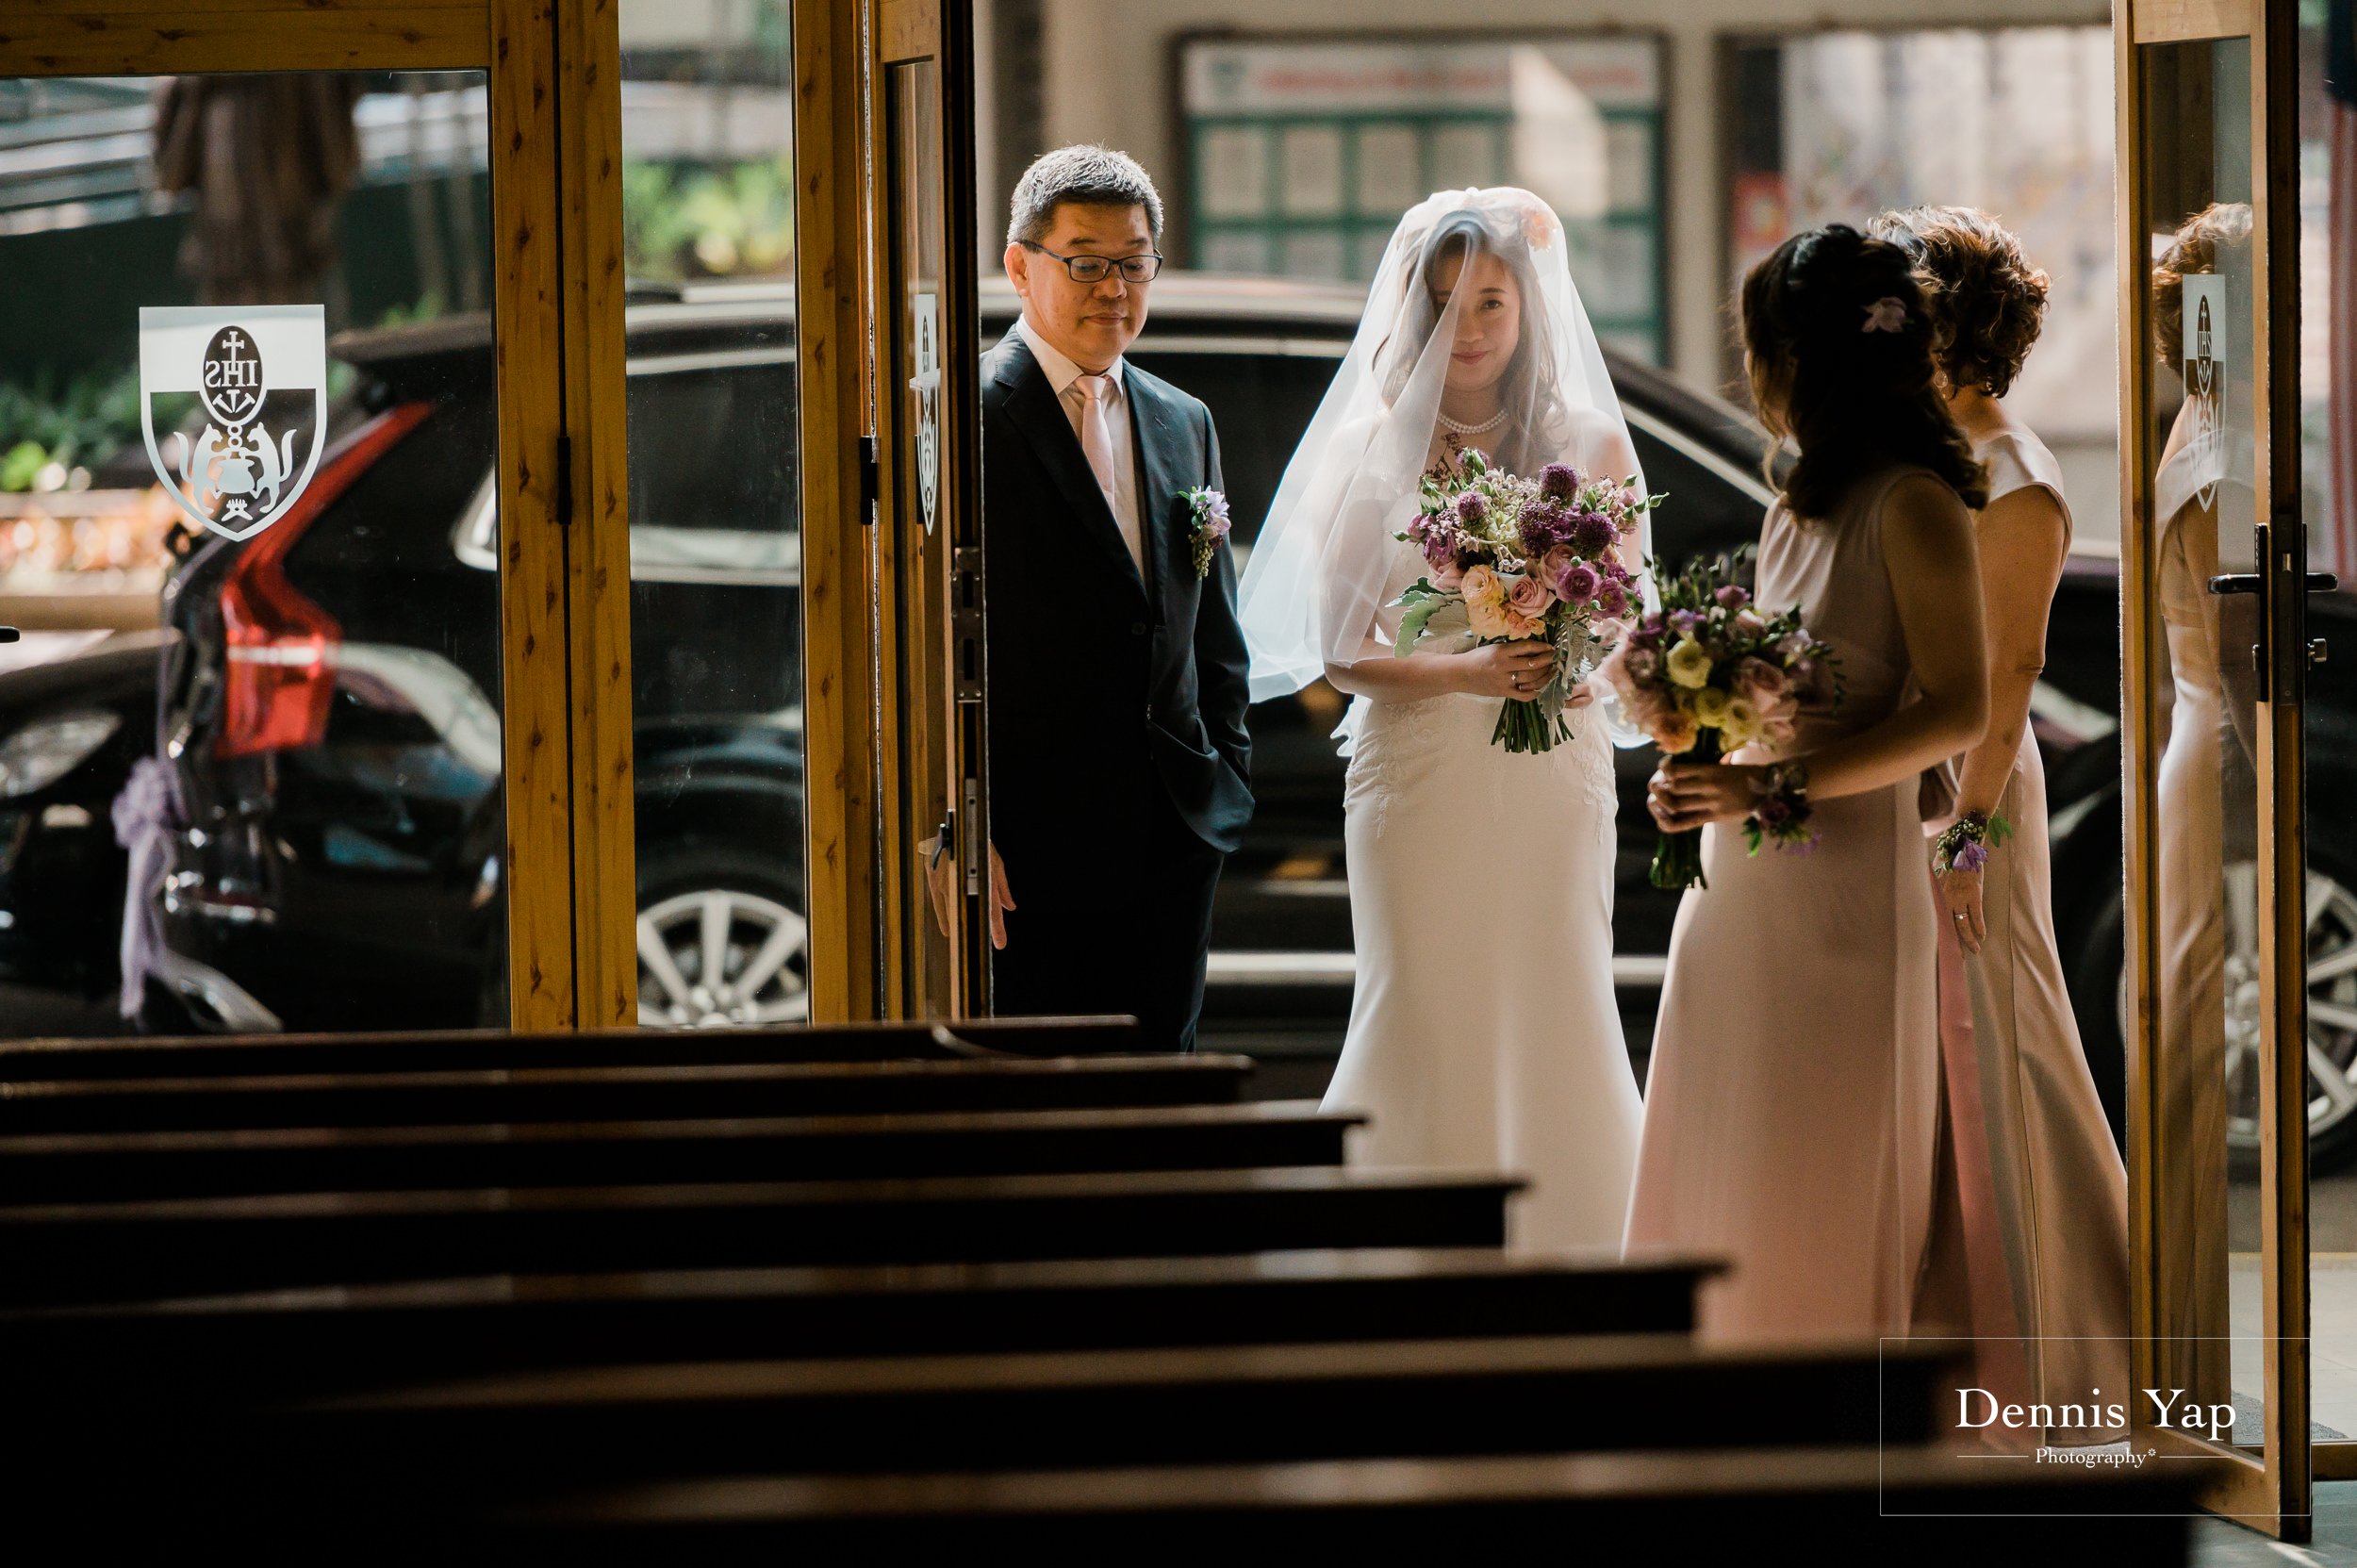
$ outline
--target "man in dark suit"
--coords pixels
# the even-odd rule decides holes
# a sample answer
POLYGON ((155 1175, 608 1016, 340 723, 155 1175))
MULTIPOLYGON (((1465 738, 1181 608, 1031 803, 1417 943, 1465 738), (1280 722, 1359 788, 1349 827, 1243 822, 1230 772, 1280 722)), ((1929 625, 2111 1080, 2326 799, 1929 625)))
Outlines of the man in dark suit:
POLYGON ((1163 213, 1150 178, 1124 154, 1073 146, 1042 157, 1014 193, 1005 266, 1024 305, 1020 322, 983 360, 982 439, 995 1010, 1003 1015, 1133 1013, 1151 1048, 1191 1050, 1201 1005, 1213 887, 1250 815, 1246 651, 1235 612, 1236 572, 1224 538, 1203 528, 1192 492, 1221 489, 1216 434, 1202 403, 1121 359, 1145 323, 1163 213))

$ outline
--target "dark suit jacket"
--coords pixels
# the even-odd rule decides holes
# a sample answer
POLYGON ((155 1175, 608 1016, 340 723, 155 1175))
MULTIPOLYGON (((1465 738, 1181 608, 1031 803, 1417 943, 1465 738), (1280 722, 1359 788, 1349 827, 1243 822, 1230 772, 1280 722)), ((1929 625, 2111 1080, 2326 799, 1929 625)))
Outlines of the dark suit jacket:
POLYGON ((1203 404, 1129 363, 1123 368, 1146 567, 1143 580, 1048 379, 1021 336, 1012 332, 983 358, 982 484, 988 669, 986 689, 993 836, 1014 866, 1012 839, 1037 852, 1102 855, 1115 846, 1085 835, 1143 833, 1149 787, 1162 789, 1185 823, 1211 850, 1233 851, 1250 815, 1247 659, 1235 607, 1236 573, 1228 549, 1216 550, 1209 576, 1198 578, 1192 558, 1193 514, 1183 491, 1222 486, 1216 437, 1203 404))

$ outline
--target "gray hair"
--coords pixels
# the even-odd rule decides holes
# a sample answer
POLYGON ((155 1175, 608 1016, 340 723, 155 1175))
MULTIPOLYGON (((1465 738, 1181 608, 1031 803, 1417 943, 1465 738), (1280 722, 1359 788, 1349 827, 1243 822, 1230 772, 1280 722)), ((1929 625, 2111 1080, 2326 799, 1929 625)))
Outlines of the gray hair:
POLYGON ((1034 159, 1017 183, 1011 203, 1008 243, 1040 243, 1048 231, 1057 206, 1066 202, 1094 206, 1144 206, 1154 240, 1160 242, 1163 219, 1162 201, 1149 174, 1129 156, 1098 144, 1063 146, 1034 159))

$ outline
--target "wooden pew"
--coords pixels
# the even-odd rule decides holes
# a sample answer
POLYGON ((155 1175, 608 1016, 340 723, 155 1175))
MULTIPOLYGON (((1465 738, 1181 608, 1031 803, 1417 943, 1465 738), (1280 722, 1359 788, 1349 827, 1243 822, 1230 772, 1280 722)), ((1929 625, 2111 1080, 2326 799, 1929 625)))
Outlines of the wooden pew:
POLYGON ((315 1192, 828 1180, 890 1177, 1340 1165, 1345 1133, 1360 1118, 1321 1112, 1315 1102, 695 1120, 55 1134, 0 1138, 0 1200, 14 1205, 315 1192))
POLYGON ((1868 1445, 1754 1450, 1362 1460, 1053 1472, 828 1477, 722 1477, 624 1486, 507 1510, 493 1539, 551 1552, 593 1549, 643 1560, 685 1561, 789 1555, 803 1560, 1017 1557, 1031 1560, 1227 1560, 1245 1552, 1253 1560, 1745 1562, 1786 1557, 1817 1563, 1904 1563, 1909 1568, 1983 1568, 2012 1561, 2131 1563, 2152 1568, 2187 1561, 2198 1464, 2093 1476, 2038 1465, 1974 1463, 1868 1445))
POLYGON ((447 1070, 369 1074, 11 1082, 0 1087, 0 1134, 477 1124, 493 1122, 684 1119, 931 1111, 1234 1103, 1252 1066, 1248 1058, 1215 1055, 763 1064, 569 1069, 447 1070))
POLYGON ((1128 1017, 1080 1016, 1064 1018, 892 1022, 657 1032, 639 1030, 523 1032, 460 1031, 0 1041, 0 1082, 539 1068, 697 1065, 971 1058, 987 1053, 1047 1057, 1119 1054, 1134 1050, 1136 1024, 1128 1017))
POLYGON ((308 1195, 0 1208, 0 1306, 62 1305, 468 1275, 825 1264, 1201 1255, 1310 1248, 1496 1246, 1504 1240, 1505 1202, 1520 1182, 1493 1174, 1305 1168, 1281 1170, 1126 1173, 824 1182, 308 1195))
MULTIPOLYGON (((1123 1057, 1123 1020, 978 1029, 216 1040, 0 1050, 0 1397, 42 1444, 13 1474, 14 1517, 184 1541, 213 1530, 330 1550, 452 1546, 497 1527, 521 1548, 661 1555, 993 1545, 1107 1555, 1344 1547, 1512 1558, 1605 1541, 1626 1526, 1750 1551, 1776 1521, 1808 1544, 1866 1543, 1885 1506, 2089 1499, 2084 1477, 1929 1464, 1922 1451, 1951 1364, 1933 1348, 1709 1349, 1689 1337, 1702 1263, 1511 1260, 1500 1253, 1510 1177, 1336 1167, 1346 1118, 1241 1105, 1241 1058, 1123 1057)), ((1920 1563, 1986 1560, 1991 1538, 1935 1526, 1920 1563)), ((2182 1520, 2102 1536, 2182 1561, 2182 1520)), ((2184 1471, 2107 1490, 2183 1507, 2184 1471)))
POLYGON ((0 1406, 108 1426, 175 1404, 249 1405, 494 1372, 650 1362, 688 1356, 709 1360, 1318 1343, 1324 1341, 1689 1332, 1697 1285, 1714 1270, 1694 1259, 1535 1259, 1489 1250, 1365 1249, 1235 1256, 494 1278, 319 1289, 216 1299, 0 1313, 0 1406))
POLYGON ((262 1514, 302 1510, 344 1522, 387 1506, 423 1523, 437 1513, 454 1530, 484 1512, 583 1490, 731 1474, 875 1475, 1488 1455, 1920 1444, 1933 1435, 1936 1402, 1953 1362, 1948 1355, 1871 1345, 1706 1349, 1679 1335, 1341 1344, 615 1367, 510 1375, 252 1411, 147 1422, 119 1440, 144 1471, 262 1514))

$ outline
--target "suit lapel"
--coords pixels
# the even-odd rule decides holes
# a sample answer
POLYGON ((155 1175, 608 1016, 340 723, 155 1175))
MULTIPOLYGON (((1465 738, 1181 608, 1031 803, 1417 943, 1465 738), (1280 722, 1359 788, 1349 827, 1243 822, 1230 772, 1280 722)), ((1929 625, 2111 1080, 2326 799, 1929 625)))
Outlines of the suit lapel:
POLYGON ((1028 346, 1011 333, 1013 361, 1004 371, 1008 388, 1006 413, 1032 449, 1074 517, 1143 593, 1146 589, 1112 511, 1095 479, 1065 410, 1028 346))
POLYGON ((1143 553, 1154 579, 1146 586, 1159 614, 1167 598, 1165 579, 1175 556, 1171 546, 1180 488, 1175 460, 1179 438, 1168 402, 1157 388, 1130 367, 1124 377, 1132 421, 1132 445, 1140 459, 1141 485, 1139 498, 1143 553))

